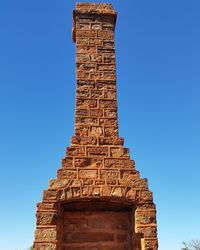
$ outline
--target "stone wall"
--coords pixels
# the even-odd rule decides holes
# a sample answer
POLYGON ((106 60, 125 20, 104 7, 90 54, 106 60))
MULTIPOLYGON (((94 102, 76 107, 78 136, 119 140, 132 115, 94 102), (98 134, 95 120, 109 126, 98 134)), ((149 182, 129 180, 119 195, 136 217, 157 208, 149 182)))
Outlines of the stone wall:
POLYGON ((144 244, 146 250, 157 250, 157 234, 156 211, 151 192, 148 188, 147 179, 141 179, 139 173, 135 167, 135 162, 130 159, 129 150, 123 146, 124 140, 118 136, 117 102, 116 95, 116 72, 114 38, 114 33, 116 18, 116 13, 110 4, 93 4, 79 3, 73 13, 74 19, 73 39, 76 44, 76 70, 77 74, 76 95, 75 134, 71 139, 71 146, 66 148, 66 156, 62 161, 62 166, 58 170, 56 179, 50 180, 48 189, 43 192, 43 201, 37 205, 37 226, 35 236, 34 249, 38 250, 93 249, 100 250, 123 249, 141 250, 141 239, 144 244), (128 225, 128 229, 123 229, 119 232, 115 227, 111 231, 110 224, 120 225, 117 221, 118 216, 122 218, 121 222, 128 225), (106 201, 107 210, 102 211, 102 206, 93 211, 94 204, 104 204, 106 201), (79 221, 78 225, 69 222, 73 219, 79 221), (123 212, 127 205, 132 212, 123 212), (87 202, 87 210, 83 212, 83 207, 87 202), (115 210, 118 206, 122 207, 121 212, 115 210), (71 207, 73 211, 68 211, 67 207, 71 207), (85 232, 84 225, 88 225, 85 232))

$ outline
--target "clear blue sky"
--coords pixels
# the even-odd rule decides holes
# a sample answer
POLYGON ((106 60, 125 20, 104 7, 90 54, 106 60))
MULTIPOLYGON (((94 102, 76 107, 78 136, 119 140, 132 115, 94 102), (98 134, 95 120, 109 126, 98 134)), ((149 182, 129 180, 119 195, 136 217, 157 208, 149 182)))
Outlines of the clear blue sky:
MULTIPOLYGON (((194 238, 200 238, 200 0, 110 0, 119 14, 116 29, 117 68, 120 135, 125 138, 125 145, 131 149, 131 156, 142 176, 149 178, 149 187, 154 193, 154 200, 157 206, 158 233, 160 250, 180 250, 182 241, 194 238)), ((71 14, 75 4, 75 0, 0 0, 0 163, 1 171, 0 190, 1 194, 0 217, 0 250, 24 250, 32 244, 35 224, 36 203, 42 200, 42 191, 47 188, 48 180, 55 177, 73 132, 75 93, 75 47, 71 40, 72 18, 71 14)))

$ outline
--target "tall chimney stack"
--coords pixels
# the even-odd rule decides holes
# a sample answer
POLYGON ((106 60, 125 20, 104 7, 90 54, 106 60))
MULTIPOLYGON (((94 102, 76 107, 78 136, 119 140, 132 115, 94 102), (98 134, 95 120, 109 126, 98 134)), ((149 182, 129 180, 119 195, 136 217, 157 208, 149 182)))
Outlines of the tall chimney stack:
POLYGON ((130 159, 129 150, 123 146, 124 140, 118 134, 117 98, 116 93, 116 71, 114 33, 117 14, 111 4, 77 3, 76 9, 73 13, 74 22, 73 33, 73 40, 76 44, 76 100, 75 123, 75 134, 71 139, 71 144, 66 151, 66 155, 62 161, 62 166, 57 173, 57 178, 50 180, 48 189, 43 192, 43 201, 37 205, 37 222, 35 234, 34 250, 158 250, 156 215, 156 209, 153 201, 152 192, 148 190, 147 179, 141 179, 139 173, 136 169, 134 161, 130 159))

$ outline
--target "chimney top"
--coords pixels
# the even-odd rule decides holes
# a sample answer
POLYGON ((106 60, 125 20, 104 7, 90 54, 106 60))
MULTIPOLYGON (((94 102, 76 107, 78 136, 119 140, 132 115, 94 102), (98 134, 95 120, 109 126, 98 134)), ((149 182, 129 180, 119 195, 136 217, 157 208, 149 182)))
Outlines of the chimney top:
POLYGON ((105 14, 116 14, 116 13, 113 9, 113 8, 112 4, 98 3, 77 3, 76 5, 76 9, 79 13, 79 11, 82 12, 105 14))

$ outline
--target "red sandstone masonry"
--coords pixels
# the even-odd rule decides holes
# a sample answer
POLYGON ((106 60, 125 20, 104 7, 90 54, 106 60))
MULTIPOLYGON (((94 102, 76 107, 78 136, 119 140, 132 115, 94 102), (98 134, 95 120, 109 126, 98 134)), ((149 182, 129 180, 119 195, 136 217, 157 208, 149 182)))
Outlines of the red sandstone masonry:
POLYGON ((48 189, 43 192, 43 201, 37 205, 37 222, 34 245, 34 250, 145 250, 158 250, 157 236, 156 211, 152 195, 148 188, 147 179, 141 179, 139 173, 135 167, 135 162, 130 159, 129 150, 123 146, 125 141, 118 134, 117 98, 116 93, 116 72, 114 38, 115 23, 117 14, 113 9, 111 4, 78 3, 73 14, 74 20, 73 39, 76 44, 76 101, 75 124, 75 134, 71 139, 71 146, 66 148, 66 155, 63 159, 61 168, 57 172, 57 178, 50 180, 48 189))

